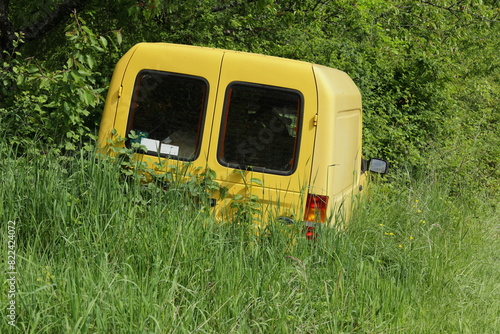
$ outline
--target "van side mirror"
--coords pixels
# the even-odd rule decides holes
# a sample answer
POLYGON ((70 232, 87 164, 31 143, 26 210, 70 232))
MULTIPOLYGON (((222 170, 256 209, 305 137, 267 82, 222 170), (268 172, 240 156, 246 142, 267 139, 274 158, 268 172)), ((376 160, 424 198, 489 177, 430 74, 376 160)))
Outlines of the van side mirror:
POLYGON ((375 173, 382 174, 386 174, 388 170, 388 162, 384 160, 376 158, 373 158, 369 160, 368 165, 368 171, 375 173))

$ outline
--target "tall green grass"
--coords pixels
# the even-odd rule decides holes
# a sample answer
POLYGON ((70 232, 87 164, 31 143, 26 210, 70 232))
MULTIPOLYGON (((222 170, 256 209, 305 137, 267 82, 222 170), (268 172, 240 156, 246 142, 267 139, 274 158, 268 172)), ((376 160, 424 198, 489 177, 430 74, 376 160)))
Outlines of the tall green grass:
POLYGON ((0 172, 0 207, 2 256, 7 254, 7 220, 17 221, 17 262, 16 329, 7 323, 7 285, 4 281, 0 298, 2 313, 0 333, 365 333, 492 333, 500 328, 498 242, 499 213, 490 200, 451 197, 446 181, 429 173, 416 178, 403 174, 395 175, 393 181, 374 184, 345 230, 322 229, 314 243, 273 222, 266 233, 254 235, 245 223, 216 223, 208 211, 197 208, 176 188, 165 190, 124 180, 118 165, 104 161, 89 152, 71 158, 48 155, 17 156, 13 150, 3 149, 0 172))

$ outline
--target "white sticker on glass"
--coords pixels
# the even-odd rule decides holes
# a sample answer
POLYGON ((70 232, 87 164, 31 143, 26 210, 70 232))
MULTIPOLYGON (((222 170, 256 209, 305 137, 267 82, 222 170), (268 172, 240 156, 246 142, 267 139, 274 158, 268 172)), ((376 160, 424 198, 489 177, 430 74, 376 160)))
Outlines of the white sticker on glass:
POLYGON ((160 152, 161 154, 165 154, 173 156, 178 156, 179 150, 179 146, 170 145, 162 143, 161 147, 160 148, 160 152))
POLYGON ((160 141, 146 138, 141 138, 141 142, 140 143, 146 147, 148 151, 151 151, 158 152, 158 149, 160 145, 160 141))

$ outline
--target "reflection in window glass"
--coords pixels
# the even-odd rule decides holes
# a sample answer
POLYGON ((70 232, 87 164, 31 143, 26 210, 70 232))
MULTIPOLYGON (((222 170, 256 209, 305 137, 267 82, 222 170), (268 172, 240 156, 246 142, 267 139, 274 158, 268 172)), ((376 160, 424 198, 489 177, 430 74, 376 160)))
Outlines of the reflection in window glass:
POLYGON ((133 131, 138 137, 134 140, 147 148, 148 154, 166 156, 181 160, 193 160, 199 153, 202 125, 205 111, 206 95, 208 87, 206 81, 201 78, 164 72, 152 71, 143 71, 137 76, 131 107, 128 132, 133 131))
POLYGON ((301 108, 301 95, 295 91, 269 86, 250 84, 238 83, 230 86, 227 92, 225 111, 223 118, 218 156, 220 162, 230 167, 245 169, 250 168, 263 171, 285 174, 293 172, 298 149, 298 126, 300 122, 301 108))

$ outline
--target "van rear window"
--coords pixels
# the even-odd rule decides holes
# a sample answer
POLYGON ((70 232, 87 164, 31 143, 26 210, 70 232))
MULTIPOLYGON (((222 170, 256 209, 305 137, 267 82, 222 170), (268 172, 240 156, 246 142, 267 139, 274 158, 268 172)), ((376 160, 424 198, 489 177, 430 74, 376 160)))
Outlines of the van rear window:
POLYGON ((247 169, 277 174, 290 174, 294 171, 297 159, 302 108, 302 95, 297 91, 278 87, 245 83, 233 83, 227 88, 223 119, 220 134, 218 154, 218 159, 221 164, 232 168, 247 169))
POLYGON ((128 142, 129 147, 135 141, 146 147, 148 154, 161 156, 181 160, 194 160, 199 154, 206 103, 208 84, 203 78, 166 72, 144 70, 139 73, 136 79, 127 132, 131 138, 128 142), (135 135, 130 136, 131 132, 135 135))

